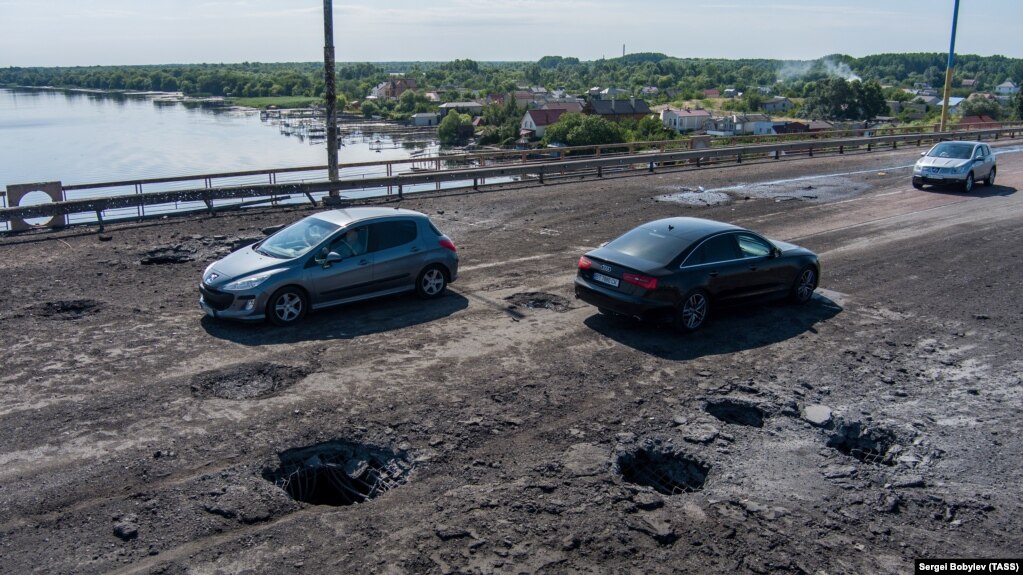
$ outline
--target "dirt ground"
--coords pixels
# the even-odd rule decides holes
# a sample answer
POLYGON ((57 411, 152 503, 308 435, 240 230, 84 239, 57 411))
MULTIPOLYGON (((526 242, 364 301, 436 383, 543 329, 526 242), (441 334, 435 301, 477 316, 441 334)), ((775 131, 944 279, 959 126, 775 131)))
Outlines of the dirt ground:
POLYGON ((0 382, 0 573, 238 574, 275 573, 909 573, 915 557, 1023 557, 1021 392, 1023 388, 1023 230, 1023 147, 1002 140, 997 185, 969 193, 908 185, 917 148, 583 179, 475 193, 439 193, 407 199, 399 205, 427 213, 459 246, 462 273, 445 298, 427 302, 404 296, 319 312, 291 329, 212 321, 199 311, 197 285, 205 265, 261 235, 261 229, 309 215, 309 206, 181 218, 0 237, 2 361, 0 382), (726 220, 817 251, 823 264, 821 288, 807 306, 769 305, 719 312, 702 332, 684 337, 667 327, 611 323, 572 296, 572 282, 579 255, 642 222, 673 214, 726 220))

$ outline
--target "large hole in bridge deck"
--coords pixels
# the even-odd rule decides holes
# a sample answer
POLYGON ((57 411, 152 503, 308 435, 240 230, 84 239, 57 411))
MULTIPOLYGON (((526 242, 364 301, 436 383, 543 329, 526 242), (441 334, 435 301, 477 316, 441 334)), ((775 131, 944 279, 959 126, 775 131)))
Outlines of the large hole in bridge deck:
POLYGON ((280 466, 275 470, 264 470, 263 477, 285 490, 295 500, 315 505, 344 506, 363 502, 376 497, 407 482, 413 466, 404 453, 393 452, 388 449, 341 441, 333 441, 307 447, 288 450, 279 454, 280 466))
POLYGON ((651 487, 661 494, 670 495, 695 492, 702 489, 710 470, 710 466, 680 452, 651 447, 641 448, 618 455, 616 466, 625 481, 636 484, 651 487))
POLYGON ((707 413, 726 423, 761 428, 763 424, 765 416, 764 411, 757 406, 738 401, 726 399, 708 401, 705 410, 707 413))
POLYGON ((866 463, 891 466, 895 464, 894 458, 896 454, 892 448, 897 445, 894 433, 879 427, 866 427, 857 421, 840 423, 827 441, 827 445, 846 455, 866 463))
POLYGON ((192 378, 190 389, 193 396, 201 399, 216 398, 237 400, 266 398, 278 394, 309 374, 309 369, 264 362, 258 362, 233 366, 198 374, 192 378))

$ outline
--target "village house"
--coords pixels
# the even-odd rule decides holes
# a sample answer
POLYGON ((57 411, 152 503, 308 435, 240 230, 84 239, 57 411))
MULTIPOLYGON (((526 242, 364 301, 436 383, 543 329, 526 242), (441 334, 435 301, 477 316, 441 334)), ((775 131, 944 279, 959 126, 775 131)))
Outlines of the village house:
POLYGON ((411 116, 410 121, 413 126, 421 127, 426 126, 436 126, 439 122, 439 114, 432 112, 415 113, 411 116))
POLYGON ((476 102, 450 102, 439 105, 439 113, 442 118, 450 111, 453 110, 475 116, 482 113, 483 105, 476 102))
POLYGON ((532 110, 528 110, 524 115, 520 125, 520 135, 530 138, 542 138, 548 126, 558 121, 561 115, 567 112, 563 109, 536 109, 532 110))
POLYGON ((600 100, 614 100, 628 97, 630 93, 628 90, 610 87, 599 92, 598 96, 600 100))
POLYGON ((720 97, 720 91, 717 89, 703 89, 704 97, 709 98, 715 98, 720 97))
POLYGON ((583 113, 597 115, 611 121, 618 121, 624 119, 630 119, 639 120, 652 113, 647 103, 641 99, 630 98, 621 100, 592 100, 586 104, 583 113))
POLYGON ((560 98, 558 99, 551 99, 541 106, 540 109, 545 110, 562 110, 573 113, 582 113, 585 106, 585 101, 575 98, 560 98))
MULTIPOLYGON (((949 106, 948 110, 949 114, 957 114, 959 105, 966 100, 966 98, 960 97, 949 97, 949 106)), ((941 108, 945 105, 943 100, 939 100, 936 104, 936 107, 941 108)))
POLYGON ((974 89, 978 88, 978 81, 975 79, 963 79, 961 82, 961 87, 965 88, 974 89))
POLYGON ((710 111, 702 109, 675 109, 668 107, 660 111, 660 119, 663 125, 680 133, 685 133, 696 132, 704 130, 711 117, 710 111))
POLYGON ((1006 80, 1006 81, 996 86, 994 90, 995 94, 1002 96, 1011 96, 1017 94, 1020 90, 1019 86, 1010 80, 1006 80))
POLYGON ((809 130, 809 125, 798 121, 789 121, 785 122, 778 122, 774 123, 774 132, 777 134, 792 134, 807 133, 809 130))
POLYGON ((775 96, 765 101, 761 104, 761 108, 767 113, 785 113, 792 109, 795 105, 787 97, 775 96))
POLYGON ((959 128, 964 129, 979 129, 997 127, 1000 125, 998 121, 991 117, 986 115, 974 115, 972 116, 963 116, 958 123, 959 128))

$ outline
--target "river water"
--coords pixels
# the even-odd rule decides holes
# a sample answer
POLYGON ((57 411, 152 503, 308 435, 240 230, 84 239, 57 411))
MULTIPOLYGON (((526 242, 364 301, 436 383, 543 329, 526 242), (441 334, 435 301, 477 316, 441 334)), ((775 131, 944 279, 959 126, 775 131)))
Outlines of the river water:
MULTIPOLYGON (((73 91, 0 89, 0 189, 12 184, 57 181, 69 185, 242 171, 327 165, 326 140, 284 134, 275 122, 261 120, 258 111, 194 105, 164 100, 154 95, 128 95, 73 91)), ((434 136, 417 134, 418 141, 401 141, 399 136, 378 134, 368 129, 343 136, 339 154, 342 177, 383 175, 383 169, 344 168, 344 164, 435 156, 439 149, 434 136)), ((282 175, 277 181, 326 179, 326 170, 293 176, 282 175)), ((194 182, 147 187, 144 191, 202 186, 194 182)), ((267 183, 265 175, 258 182, 267 183)))

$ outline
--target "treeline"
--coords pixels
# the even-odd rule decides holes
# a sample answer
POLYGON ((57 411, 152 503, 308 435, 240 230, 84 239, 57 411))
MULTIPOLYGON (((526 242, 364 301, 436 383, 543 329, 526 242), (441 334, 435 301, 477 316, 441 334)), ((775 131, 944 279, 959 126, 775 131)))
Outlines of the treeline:
MULTIPOLYGON (((536 62, 477 62, 469 59, 445 62, 340 63, 337 67, 337 91, 349 101, 361 100, 376 86, 395 72, 416 80, 420 90, 439 90, 450 100, 463 98, 469 93, 506 93, 521 85, 540 86, 579 94, 594 86, 621 88, 639 96, 643 87, 658 87, 658 95, 644 95, 652 102, 702 98, 704 89, 732 87, 742 92, 760 86, 771 87, 774 94, 803 97, 811 85, 831 77, 857 78, 889 85, 908 86, 921 81, 936 86, 943 85, 946 55, 938 53, 884 54, 855 58, 838 54, 812 61, 790 61, 759 59, 740 60, 675 58, 657 53, 645 53, 585 62, 571 57, 547 56, 536 62)), ((34 68, 11 67, 0 70, 0 85, 119 90, 180 91, 189 96, 273 97, 282 96, 321 97, 325 91, 322 63, 264 63, 34 68)), ((1023 81, 1023 59, 989 56, 957 55, 954 86, 966 77, 978 80, 980 89, 990 89, 1007 79, 1023 81)))

